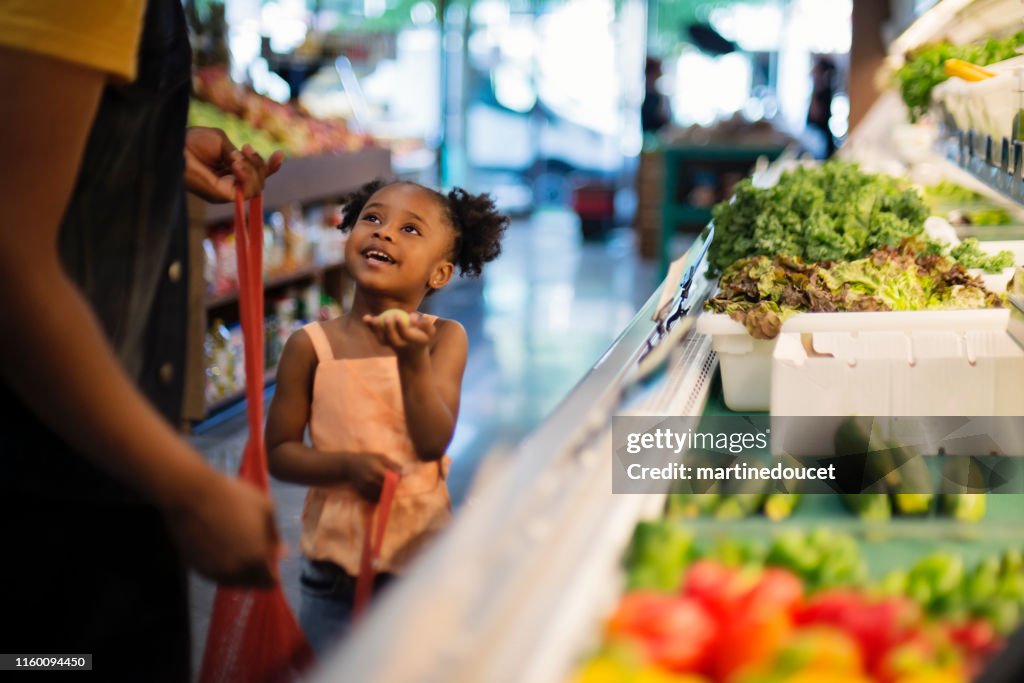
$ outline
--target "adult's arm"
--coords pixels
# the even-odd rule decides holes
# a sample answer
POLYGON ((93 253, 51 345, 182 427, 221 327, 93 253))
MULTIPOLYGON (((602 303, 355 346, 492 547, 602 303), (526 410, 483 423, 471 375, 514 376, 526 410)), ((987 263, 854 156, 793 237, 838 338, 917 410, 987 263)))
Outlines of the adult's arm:
POLYGON ((0 376, 43 422, 81 454, 152 501, 164 511, 187 560, 200 571, 215 579, 266 584, 271 580, 271 557, 277 542, 270 502, 254 489, 231 480, 212 469, 186 444, 149 404, 118 363, 85 299, 64 273, 58 255, 58 229, 73 187, 106 76, 100 71, 29 52, 0 47, 0 79, 13 95, 0 100, 0 130, 5 131, 5 159, 0 168, 0 205, 5 213, 4 227, 0 228, 0 315, 8 327, 0 339, 0 376))

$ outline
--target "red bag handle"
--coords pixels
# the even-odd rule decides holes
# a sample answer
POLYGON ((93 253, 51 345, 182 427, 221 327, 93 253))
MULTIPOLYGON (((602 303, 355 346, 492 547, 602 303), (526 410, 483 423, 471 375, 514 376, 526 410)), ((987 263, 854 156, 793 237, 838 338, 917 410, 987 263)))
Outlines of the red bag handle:
POLYGON ((372 512, 367 518, 359 573, 356 582, 353 611, 356 618, 363 615, 371 600, 376 573, 374 565, 379 558, 390 513, 399 478, 396 472, 390 470, 385 473, 380 499, 372 512))
POLYGON ((239 309, 243 335, 249 441, 239 471, 239 476, 259 487, 265 492, 270 491, 265 448, 262 436, 264 408, 263 396, 265 371, 264 320, 264 297, 262 277, 263 246, 262 195, 258 195, 250 201, 247 221, 245 209, 245 199, 241 189, 236 187, 234 213, 235 222, 234 226, 239 287, 239 309))
MULTIPOLYGON (((258 195, 250 201, 248 220, 246 220, 245 201, 241 188, 236 188, 234 213, 235 223, 236 252, 238 267, 240 314, 243 331, 248 426, 250 436, 239 471, 240 477, 258 486, 264 491, 270 491, 265 446, 262 436, 264 404, 263 396, 265 369, 264 346, 264 301, 262 281, 262 249, 263 243, 262 196, 258 195)), ((381 552, 386 528, 399 478, 397 472, 389 471, 385 474, 380 500, 367 520, 359 573, 356 583, 354 603, 354 615, 359 616, 365 612, 371 598, 376 573, 374 565, 381 552)))

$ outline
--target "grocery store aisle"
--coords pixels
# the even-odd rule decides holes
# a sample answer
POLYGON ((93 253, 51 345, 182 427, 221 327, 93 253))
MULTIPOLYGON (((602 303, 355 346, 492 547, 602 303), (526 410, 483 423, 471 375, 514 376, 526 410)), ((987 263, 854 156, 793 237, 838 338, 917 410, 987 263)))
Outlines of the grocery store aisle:
MULTIPOLYGON (((428 300, 431 313, 459 320, 467 329, 470 346, 457 431, 449 452, 454 460, 449 480, 454 505, 460 509, 469 499, 470 486, 482 463, 511 454, 516 444, 548 414, 604 352, 654 288, 654 265, 641 263, 635 256, 630 230, 617 230, 603 243, 583 243, 575 215, 559 211, 543 211, 512 225, 506 237, 502 257, 487 266, 482 280, 460 280, 428 300)), ((304 488, 274 481, 272 489, 283 537, 292 551, 282 565, 282 580, 290 602, 297 605, 298 570, 297 547, 304 488)), ((225 471, 235 471, 246 437, 244 415, 240 413, 191 437, 213 464, 225 471)), ((193 582, 193 612, 194 650, 197 666, 205 638, 213 592, 212 585, 198 579, 193 582)))

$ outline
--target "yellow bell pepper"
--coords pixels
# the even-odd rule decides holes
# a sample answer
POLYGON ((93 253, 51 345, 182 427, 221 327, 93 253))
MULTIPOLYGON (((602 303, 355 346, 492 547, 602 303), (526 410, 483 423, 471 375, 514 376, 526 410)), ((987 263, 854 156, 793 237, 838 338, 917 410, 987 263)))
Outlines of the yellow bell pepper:
POLYGON ((858 672, 837 670, 828 668, 822 668, 810 667, 785 678, 783 683, 871 683, 871 678, 858 672))
POLYGON ((923 669, 910 674, 904 675, 896 679, 896 683, 968 683, 968 678, 963 671, 956 667, 947 667, 945 668, 939 668, 923 669))
POLYGON ((995 74, 974 64, 958 59, 947 59, 944 64, 944 70, 947 76, 960 78, 967 81, 974 82, 981 81, 994 76, 995 74))

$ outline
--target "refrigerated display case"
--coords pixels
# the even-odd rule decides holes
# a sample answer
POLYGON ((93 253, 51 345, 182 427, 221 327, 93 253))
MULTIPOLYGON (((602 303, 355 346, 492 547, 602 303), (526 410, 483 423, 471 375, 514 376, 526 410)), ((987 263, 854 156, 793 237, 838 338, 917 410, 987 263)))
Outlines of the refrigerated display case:
POLYGON ((684 273, 675 273, 654 293, 607 352, 542 427, 524 441, 517 452, 481 483, 473 496, 475 503, 418 563, 412 573, 380 601, 341 652, 324 662, 317 680, 404 681, 558 681, 570 676, 579 654, 592 644, 602 615, 611 605, 621 585, 621 554, 638 519, 657 513, 664 501, 665 488, 652 484, 648 495, 610 495, 612 464, 610 457, 612 414, 625 409, 648 415, 699 415, 707 398, 716 364, 708 338, 685 337, 709 291, 709 283, 700 273, 706 239, 693 248, 684 273))
MULTIPOLYGON (((691 248, 681 269, 674 270, 604 356, 551 417, 473 496, 477 502, 379 605, 313 680, 410 681, 537 681, 569 681, 586 656, 600 644, 604 622, 624 587, 623 558, 638 521, 661 517, 670 482, 649 481, 643 494, 612 494, 612 419, 613 415, 688 416, 729 413, 715 380, 719 362, 708 337, 694 333, 695 322, 713 285, 703 274, 709 229, 691 248)), ((1006 497, 986 524, 965 531, 965 525, 922 519, 892 526, 886 543, 875 545, 869 554, 875 564, 895 547, 906 557, 928 548, 931 541, 972 557, 983 549, 1024 546, 1024 535, 1014 520, 1024 513, 1019 499, 1006 497)), ((718 526, 712 521, 692 525, 702 533, 754 538, 779 530, 826 523, 861 534, 866 531, 852 520, 836 524, 827 501, 809 508, 817 511, 773 527, 760 520, 718 526)))
MULTIPOLYGON (((707 227, 609 349, 544 424, 502 463, 494 465, 472 493, 473 504, 417 563, 409 575, 384 596, 346 642, 310 677, 314 681, 486 683, 559 683, 573 680, 589 655, 599 649, 606 632, 604 624, 628 584, 623 563, 639 523, 663 518, 671 484, 666 480, 646 480, 634 494, 613 494, 613 417, 619 416, 677 417, 694 424, 705 415, 734 415, 723 398, 718 359, 709 336, 698 333, 697 322, 717 282, 707 276, 707 249, 714 236, 714 226, 707 227)), ((991 494, 989 514, 979 522, 929 516, 895 520, 881 525, 846 514, 834 496, 820 496, 783 521, 698 519, 675 521, 696 539, 738 539, 766 543, 781 533, 827 527, 856 539, 870 575, 877 578, 939 549, 972 564, 992 553, 1024 551, 1024 499, 1019 495, 991 494)), ((1009 139, 996 166, 983 148, 980 164, 958 136, 946 136, 955 164, 937 152, 914 147, 914 158, 898 157, 900 144, 860 145, 860 159, 912 176, 916 165, 946 165, 951 178, 964 170, 1020 207, 1021 149, 1019 141, 1009 139)), ((1024 681, 1024 631, 1014 632, 977 681, 1024 681)), ((1007 332, 1019 345, 1024 337, 1014 333, 1024 309, 1010 293, 1007 332)), ((1011 386, 1024 386, 1024 373, 1006 374, 1011 386)), ((883 122, 875 128, 892 133, 893 124, 883 122)), ((991 1, 977 4, 990 16, 991 1)), ((779 171, 769 167, 762 182, 779 171)), ((937 3, 947 13, 953 2, 937 3)))

